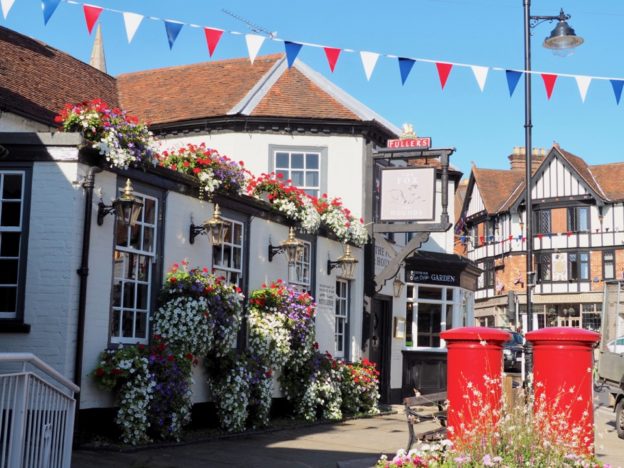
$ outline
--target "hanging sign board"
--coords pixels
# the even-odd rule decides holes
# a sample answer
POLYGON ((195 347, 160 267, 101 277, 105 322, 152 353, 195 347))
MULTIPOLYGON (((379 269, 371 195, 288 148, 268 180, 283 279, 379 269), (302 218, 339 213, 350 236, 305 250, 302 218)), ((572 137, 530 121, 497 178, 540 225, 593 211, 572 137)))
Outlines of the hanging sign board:
POLYGON ((380 221, 433 221, 435 209, 435 168, 429 167, 425 168, 392 168, 382 169, 381 177, 380 221))

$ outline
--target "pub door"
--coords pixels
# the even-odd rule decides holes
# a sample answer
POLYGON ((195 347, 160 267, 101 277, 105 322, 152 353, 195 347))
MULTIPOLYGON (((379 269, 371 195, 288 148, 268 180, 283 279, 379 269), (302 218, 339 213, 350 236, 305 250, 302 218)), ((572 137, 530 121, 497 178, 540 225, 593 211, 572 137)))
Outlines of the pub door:
POLYGON ((379 377, 380 381, 380 402, 386 404, 390 404, 390 369, 391 361, 390 357, 391 349, 391 332, 392 318, 391 299, 382 296, 378 296, 372 299, 372 307, 370 328, 369 349, 369 359, 377 364, 377 368, 380 373, 379 377))

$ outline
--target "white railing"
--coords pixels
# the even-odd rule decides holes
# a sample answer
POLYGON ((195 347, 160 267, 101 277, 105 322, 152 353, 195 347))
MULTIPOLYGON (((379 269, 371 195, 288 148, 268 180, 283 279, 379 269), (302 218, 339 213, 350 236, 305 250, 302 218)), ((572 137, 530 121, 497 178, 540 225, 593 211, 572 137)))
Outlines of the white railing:
POLYGON ((31 353, 0 353, 0 363, 3 367, 9 363, 21 365, 21 369, 14 372, 0 373, 0 468, 70 468, 75 407, 74 393, 78 392, 80 388, 31 353))

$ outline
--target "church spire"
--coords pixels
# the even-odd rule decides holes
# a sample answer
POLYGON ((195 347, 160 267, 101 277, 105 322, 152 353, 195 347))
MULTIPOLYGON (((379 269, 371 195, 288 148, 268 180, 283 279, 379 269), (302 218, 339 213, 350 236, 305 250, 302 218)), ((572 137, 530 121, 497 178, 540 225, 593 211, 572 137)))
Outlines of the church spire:
POLYGON ((96 34, 90 59, 89 64, 93 67, 105 73, 107 72, 106 68, 106 64, 101 30, 101 24, 98 24, 96 34))

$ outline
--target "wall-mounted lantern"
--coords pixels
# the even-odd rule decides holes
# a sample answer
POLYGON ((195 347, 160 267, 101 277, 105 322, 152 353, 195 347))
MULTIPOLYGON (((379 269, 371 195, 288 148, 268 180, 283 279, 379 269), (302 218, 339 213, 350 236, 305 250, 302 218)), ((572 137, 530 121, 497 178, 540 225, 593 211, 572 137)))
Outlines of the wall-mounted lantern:
POLYGON ((222 219, 219 205, 215 203, 213 214, 211 218, 205 221, 200 225, 191 224, 189 231, 189 243, 194 244, 195 237, 199 235, 208 235, 211 243, 215 246, 219 246, 223 244, 225 239, 227 222, 222 219))
POLYGON ((331 271, 336 267, 340 267, 344 278, 351 279, 354 277, 355 265, 359 261, 352 255, 349 243, 345 245, 344 254, 335 261, 327 260, 327 273, 331 275, 331 271))
POLYGON ((130 179, 127 179, 122 195, 113 201, 111 205, 105 205, 102 200, 99 202, 98 207, 97 224, 101 226, 105 216, 114 212, 116 215, 117 219, 121 220, 124 226, 134 226, 137 221, 143 205, 143 203, 133 196, 133 188, 130 179))
POLYGON ((401 293, 403 288, 405 284, 397 275, 394 280, 393 283, 393 289, 394 297, 397 298, 401 297, 401 293))
POLYGON ((300 259, 303 254, 304 245, 302 241, 298 240, 295 235, 295 231, 293 227, 290 227, 289 231, 288 238, 280 243, 278 246, 273 246, 270 242, 268 246, 268 258, 269 262, 272 262, 274 256, 285 251, 287 259, 289 265, 296 263, 300 259))

